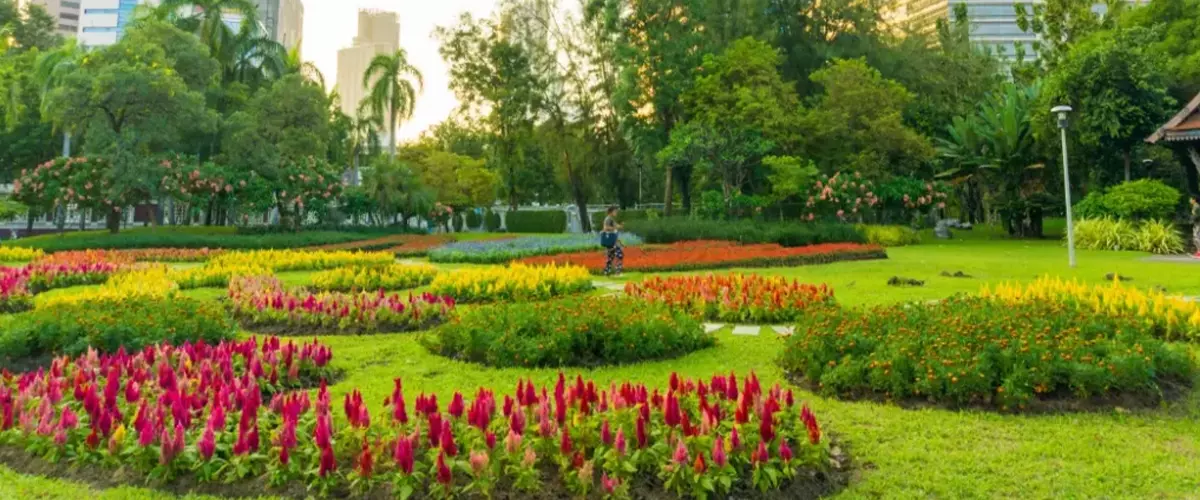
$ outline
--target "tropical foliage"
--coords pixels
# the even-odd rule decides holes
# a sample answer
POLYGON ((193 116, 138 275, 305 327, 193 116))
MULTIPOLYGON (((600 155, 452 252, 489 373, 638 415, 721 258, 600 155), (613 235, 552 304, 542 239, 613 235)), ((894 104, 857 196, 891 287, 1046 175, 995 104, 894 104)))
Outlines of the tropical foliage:
POLYGON ((592 279, 586 268, 564 265, 532 266, 514 264, 505 268, 492 267, 480 269, 463 269, 439 274, 429 286, 435 294, 450 296, 461 302, 526 301, 547 299, 559 296, 583 292, 592 289, 592 279))

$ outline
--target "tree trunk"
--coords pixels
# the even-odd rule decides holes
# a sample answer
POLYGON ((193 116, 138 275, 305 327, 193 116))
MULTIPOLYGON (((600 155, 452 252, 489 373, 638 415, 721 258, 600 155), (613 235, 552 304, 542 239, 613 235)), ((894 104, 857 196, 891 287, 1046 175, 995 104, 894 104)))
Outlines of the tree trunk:
POLYGON ((395 110, 393 110, 390 119, 390 132, 389 143, 390 157, 394 160, 397 152, 396 129, 397 128, 395 110))
POLYGON ((119 208, 115 208, 107 212, 106 219, 106 226, 111 234, 116 234, 119 232, 122 212, 119 208))
POLYGON ((64 132, 63 136, 63 140, 62 153, 63 157, 70 157, 71 153, 71 132, 64 132))
POLYGON ((35 211, 31 208, 27 213, 26 230, 26 236, 32 235, 33 228, 36 215, 35 211))
POLYGON ((679 184, 682 209, 684 215, 687 216, 692 214, 692 201, 691 184, 690 169, 687 173, 683 171, 679 172, 679 184))
POLYGON ((668 166, 666 169, 665 180, 664 206, 663 211, 664 217, 669 217, 672 215, 673 195, 673 183, 674 171, 673 167, 668 166))
POLYGON ((1128 183, 1131 179, 1131 157, 1130 152, 1127 151, 1123 153, 1124 169, 1124 181, 1128 183))
POLYGON ((583 187, 583 181, 578 174, 573 168, 571 162, 569 151, 564 151, 564 159, 567 170, 568 178, 571 184, 573 197, 574 197, 580 220, 580 227, 582 232, 589 233, 592 231, 590 218, 587 211, 587 199, 583 187))
POLYGON ((86 215, 84 209, 80 208, 79 212, 80 222, 79 227, 81 231, 85 231, 87 226, 87 220, 86 215))

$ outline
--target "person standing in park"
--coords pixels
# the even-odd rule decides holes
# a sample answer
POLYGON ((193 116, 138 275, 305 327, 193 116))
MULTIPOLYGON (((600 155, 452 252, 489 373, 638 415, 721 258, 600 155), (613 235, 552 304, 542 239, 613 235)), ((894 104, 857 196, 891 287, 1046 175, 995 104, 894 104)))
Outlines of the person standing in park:
POLYGON ((1200 259, 1200 202, 1198 202, 1196 198, 1190 198, 1191 217, 1193 236, 1193 244, 1197 250, 1193 257, 1200 259))
POLYGON ((608 276, 614 274, 618 276, 622 274, 623 270, 623 246, 619 238, 619 232, 622 227, 616 220, 619 210, 618 206, 610 206, 606 212, 606 216, 603 222, 603 228, 601 234, 601 244, 606 250, 606 263, 604 271, 604 275, 608 276))

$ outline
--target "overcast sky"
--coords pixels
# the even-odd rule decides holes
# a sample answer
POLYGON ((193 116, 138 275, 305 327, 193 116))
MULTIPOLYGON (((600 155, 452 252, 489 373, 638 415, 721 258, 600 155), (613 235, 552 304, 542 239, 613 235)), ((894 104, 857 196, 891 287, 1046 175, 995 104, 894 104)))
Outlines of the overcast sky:
POLYGON ((329 85, 334 86, 337 73, 337 50, 350 46, 357 31, 357 13, 359 9, 377 9, 397 12, 400 20, 400 43, 408 53, 411 63, 421 70, 425 81, 425 91, 418 99, 412 120, 401 125, 398 134, 401 140, 414 138, 427 128, 446 119, 457 108, 457 102, 448 85, 447 68, 438 51, 438 42, 432 38, 433 28, 454 23, 463 11, 479 16, 489 15, 496 1, 489 0, 302 0, 305 9, 302 57, 315 63, 325 76, 329 85))

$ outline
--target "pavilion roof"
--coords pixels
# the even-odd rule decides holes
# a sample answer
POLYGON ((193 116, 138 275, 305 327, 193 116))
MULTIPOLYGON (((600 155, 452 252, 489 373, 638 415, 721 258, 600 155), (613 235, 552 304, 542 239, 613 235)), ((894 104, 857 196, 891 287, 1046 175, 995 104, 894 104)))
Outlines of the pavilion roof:
POLYGON ((1149 143, 1157 145, 1160 141, 1171 142, 1200 142, 1200 94, 1197 94, 1194 98, 1166 123, 1145 140, 1149 143))

